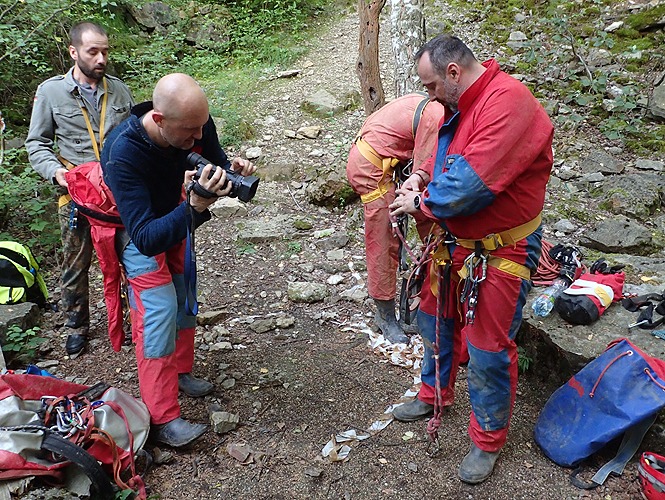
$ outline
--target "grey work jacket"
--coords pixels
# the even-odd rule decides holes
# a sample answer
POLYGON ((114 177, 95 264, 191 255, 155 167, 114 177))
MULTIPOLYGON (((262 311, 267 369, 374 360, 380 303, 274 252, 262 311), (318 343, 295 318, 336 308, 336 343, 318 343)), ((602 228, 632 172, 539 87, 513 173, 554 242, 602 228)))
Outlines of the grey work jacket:
MULTIPOLYGON (((58 153, 74 165, 96 160, 91 138, 80 106, 86 108, 96 140, 99 139, 100 116, 98 112, 87 103, 79 91, 77 82, 73 79, 73 67, 66 74, 53 77, 40 84, 36 92, 28 136, 25 143, 31 165, 46 180, 55 183, 55 171, 64 166, 57 158, 58 153), (57 142, 57 154, 55 148, 57 142)), ((108 97, 105 124, 105 138, 112 129, 128 116, 134 103, 130 90, 124 83, 115 77, 107 75, 108 97)), ((101 81, 98 90, 100 103, 104 92, 101 81)))

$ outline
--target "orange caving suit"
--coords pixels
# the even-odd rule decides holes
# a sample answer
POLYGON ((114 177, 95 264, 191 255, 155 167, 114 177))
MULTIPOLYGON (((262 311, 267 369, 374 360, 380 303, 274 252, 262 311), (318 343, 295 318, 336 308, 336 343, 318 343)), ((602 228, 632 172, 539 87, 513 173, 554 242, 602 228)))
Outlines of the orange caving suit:
MULTIPOLYGON (((413 93, 398 98, 388 103, 366 119, 350 152, 347 167, 347 177, 353 189, 363 198, 364 210, 366 255, 368 279, 368 294, 375 300, 394 300, 396 293, 396 274, 398 259, 399 239, 393 235, 389 215, 389 205, 395 200, 395 185, 391 178, 397 161, 406 163, 413 158, 413 171, 417 170, 425 162, 433 158, 438 138, 438 125, 444 114, 444 107, 434 100, 424 105, 414 138, 414 116, 419 105, 426 97, 419 93, 413 93), (383 158, 387 163, 387 172, 363 156, 357 143, 359 138, 373 149, 380 162, 383 158)), ((421 238, 429 232, 432 223, 424 218, 416 220, 421 238)))

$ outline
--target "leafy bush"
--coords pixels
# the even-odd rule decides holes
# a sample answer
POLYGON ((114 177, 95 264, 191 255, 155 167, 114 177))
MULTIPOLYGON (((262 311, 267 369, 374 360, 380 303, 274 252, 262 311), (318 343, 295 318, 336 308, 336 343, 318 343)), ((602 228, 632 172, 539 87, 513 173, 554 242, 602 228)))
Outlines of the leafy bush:
POLYGON ((35 357, 36 351, 40 344, 47 339, 39 337, 40 327, 34 327, 24 331, 17 325, 9 326, 5 335, 5 341, 2 347, 2 351, 9 357, 8 362, 13 362, 23 364, 29 364, 35 357))
MULTIPOLYGON (((192 15, 177 16, 174 24, 166 29, 148 34, 127 23, 130 1, 96 0, 22 0, 6 2, 0 9, 0 108, 7 122, 7 138, 23 136, 28 127, 32 100, 37 85, 50 76, 65 72, 72 65, 67 48, 69 27, 79 20, 92 20, 106 27, 111 47, 109 72, 122 78, 132 90, 137 101, 148 100, 159 77, 171 72, 186 72, 211 89, 211 115, 220 119, 218 129, 223 147, 234 146, 253 136, 252 117, 245 101, 247 90, 261 76, 261 68, 287 65, 303 52, 300 42, 309 18, 324 9, 329 0, 238 0, 221 4, 214 0, 200 0, 194 4, 186 0, 165 0, 170 7, 192 15), (185 40, 187 32, 196 27, 208 29, 212 38, 200 46, 193 46, 185 40)), ((32 170, 23 149, 7 151, 0 167, 0 238, 20 240, 31 246, 37 255, 55 254, 59 239, 53 189, 32 170)))
POLYGON ((24 149, 13 149, 5 152, 4 159, 0 166, 0 239, 19 241, 28 245, 33 251, 36 256, 42 256, 52 253, 58 244, 60 232, 57 220, 54 189, 39 176, 31 167, 27 160, 27 155, 24 149))
POLYGON ((0 106, 9 122, 14 125, 27 126, 29 122, 31 101, 37 85, 46 78, 66 71, 71 63, 67 48, 69 27, 75 22, 82 19, 89 19, 103 24, 113 15, 110 10, 115 4, 106 0, 86 0, 79 2, 72 0, 21 0, 4 4, 0 9, 0 88, 4 89, 0 96, 0 106))
POLYGON ((533 359, 528 356, 524 348, 519 345, 517 349, 518 351, 518 371, 521 373, 526 373, 533 364, 533 359))

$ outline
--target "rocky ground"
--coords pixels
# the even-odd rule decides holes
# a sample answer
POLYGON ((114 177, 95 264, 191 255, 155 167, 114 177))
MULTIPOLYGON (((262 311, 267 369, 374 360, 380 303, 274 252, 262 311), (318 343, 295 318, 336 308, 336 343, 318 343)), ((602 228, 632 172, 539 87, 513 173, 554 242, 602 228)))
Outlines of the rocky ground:
MULTIPOLYGON (((239 153, 255 157, 263 176, 256 198, 249 204, 219 203, 217 217, 197 231, 201 317, 197 331, 196 374, 217 383, 215 393, 201 400, 181 397, 183 416, 197 422, 210 422, 210 412, 222 410, 239 416, 237 428, 224 434, 210 431, 192 447, 183 451, 161 450, 162 463, 154 466, 144 477, 152 498, 176 499, 253 498, 377 498, 560 499, 564 498, 627 499, 638 498, 637 466, 633 461, 621 477, 610 478, 604 486, 587 492, 570 485, 570 470, 556 466, 541 453, 531 436, 539 411, 556 386, 528 372, 521 379, 508 442, 490 480, 476 487, 463 484, 457 478, 457 467, 470 446, 466 430, 470 410, 463 368, 458 378, 457 401, 443 421, 438 451, 429 442, 424 422, 408 424, 388 421, 385 412, 415 387, 420 346, 415 337, 409 350, 397 351, 383 343, 369 327, 372 311, 364 289, 364 255, 360 204, 326 209, 310 204, 313 183, 328 170, 342 169, 349 144, 365 117, 361 110, 346 111, 332 118, 316 118, 299 108, 305 97, 321 89, 341 98, 356 89, 357 15, 349 14, 319 30, 319 38, 311 40, 308 55, 296 65, 296 76, 270 75, 253 89, 247 100, 256 111, 256 139, 245 145, 239 153), (371 436, 351 442, 347 460, 335 461, 321 453, 333 435, 351 430, 371 436), (322 300, 310 303, 296 297, 297 282, 318 285, 322 300), (314 140, 297 131, 303 127, 318 129, 314 140)), ((49 339, 40 357, 51 372, 91 384, 101 379, 138 396, 133 348, 125 347, 121 353, 113 353, 105 336, 105 311, 101 296, 101 276, 95 275, 94 284, 93 338, 87 352, 75 359, 62 358, 64 342, 48 325, 57 324, 57 314, 46 316, 49 339)), ((482 56, 492 55, 493 48, 474 36, 472 22, 459 14, 455 24, 482 56)), ((389 39, 384 29, 381 54, 385 91, 391 95, 389 39)), ((549 209, 566 196, 555 184, 550 194, 549 209)), ((550 229, 551 238, 583 230, 578 224, 572 230, 550 229)), ((562 219, 552 211, 551 222, 562 219)), ((602 456, 588 465, 598 466, 602 456)))

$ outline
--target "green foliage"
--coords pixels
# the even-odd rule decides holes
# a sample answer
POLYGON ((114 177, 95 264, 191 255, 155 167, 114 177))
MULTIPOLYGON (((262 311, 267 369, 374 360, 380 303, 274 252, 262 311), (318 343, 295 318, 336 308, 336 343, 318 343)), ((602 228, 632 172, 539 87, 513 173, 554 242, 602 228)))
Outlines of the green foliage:
POLYGON ((27 161, 27 156, 24 149, 12 149, 5 152, 4 160, 0 167, 0 239, 19 241, 28 245, 36 255, 50 254, 59 242, 59 226, 56 213, 54 188, 40 178, 27 161))
POLYGON ((642 9, 635 13, 628 15, 625 22, 628 27, 634 30, 638 30, 646 28, 648 26, 653 25, 661 21, 665 16, 665 4, 661 4, 650 8, 642 9))
POLYGON ((254 244, 246 241, 238 240, 236 242, 236 251, 239 256, 248 255, 252 255, 257 253, 257 250, 254 244))
POLYGON ((126 500, 135 498, 135 494, 137 493, 132 490, 128 489, 124 490, 122 490, 115 493, 114 499, 117 500, 126 500))
POLYGON ((299 254, 302 250, 302 246, 300 242, 289 242, 286 249, 284 256, 287 258, 293 255, 299 254))
POLYGON ((22 0, 13 2, 6 2, 0 9, 0 88, 4 89, 0 96, 0 107, 12 124, 27 126, 30 114, 30 105, 37 85, 46 78, 65 71, 71 65, 67 49, 68 45, 68 28, 75 22, 81 19, 88 19, 103 23, 114 15, 109 9, 114 8, 115 3, 107 0, 87 0, 79 2, 72 0, 22 0))
POLYGON ((547 2, 528 0, 498 0, 491 2, 474 1, 470 8, 476 11, 482 20, 482 29, 489 36, 507 39, 510 32, 520 30, 530 35, 523 47, 514 49, 511 60, 517 60, 517 70, 522 73, 547 76, 539 91, 570 107, 569 113, 555 117, 556 125, 574 129, 585 122, 600 129, 608 139, 622 142, 629 150, 644 154, 650 151, 662 151, 662 128, 645 117, 646 90, 643 83, 632 81, 624 68, 640 73, 649 73, 648 68, 662 69, 663 55, 656 50, 665 44, 665 35, 662 30, 646 30, 665 15, 665 6, 650 8, 621 18, 625 23, 623 28, 611 33, 604 30, 608 18, 604 15, 608 6, 615 5, 609 0, 587 0, 580 2, 565 0, 551 0, 547 2), (613 65, 595 68, 589 63, 593 54, 601 50, 607 51, 613 65), (518 25, 515 20, 516 13, 527 15, 527 19, 518 25))
POLYGON ((527 372, 533 363, 533 359, 527 355, 525 349, 519 345, 517 349, 518 351, 518 369, 521 374, 527 372))
POLYGON ((591 215, 589 211, 584 209, 584 205, 574 196, 570 199, 561 201, 554 206, 557 213, 559 213, 562 218, 577 220, 581 222, 590 222, 591 218, 591 215))
POLYGON ((351 201, 355 200, 358 196, 350 185, 346 185, 340 189, 338 193, 339 199, 339 206, 342 207, 347 206, 351 201))
POLYGON ((18 325, 12 325, 7 328, 5 335, 5 341, 2 346, 2 350, 10 360, 18 363, 27 364, 31 362, 35 357, 36 351, 40 344, 47 339, 39 337, 40 327, 34 327, 24 331, 18 325))
MULTIPOLYGON (((236 146, 254 136, 253 112, 246 104, 247 89, 252 89, 267 67, 285 66, 303 53, 302 39, 310 18, 324 9, 328 0, 237 0, 221 4, 214 0, 201 0, 195 4, 186 0, 165 0, 166 4, 184 16, 175 15, 173 24, 148 34, 127 23, 129 2, 108 0, 21 0, 7 2, 0 7, 0 106, 7 123, 7 138, 22 136, 28 127, 32 100, 37 85, 50 76, 65 72, 72 64, 68 51, 68 30, 75 21, 88 20, 98 22, 108 30, 111 48, 109 72, 119 76, 130 86, 137 102, 150 99, 153 86, 165 74, 178 71, 190 74, 208 88, 211 104, 211 113, 217 120, 220 141, 224 147, 236 146), (195 45, 190 42, 187 34, 201 28, 206 32, 195 45)), ((42 181, 28 163, 24 149, 6 151, 4 163, 0 167, 0 238, 20 240, 30 245, 37 254, 53 254, 58 245, 59 235, 53 187, 42 181)))

